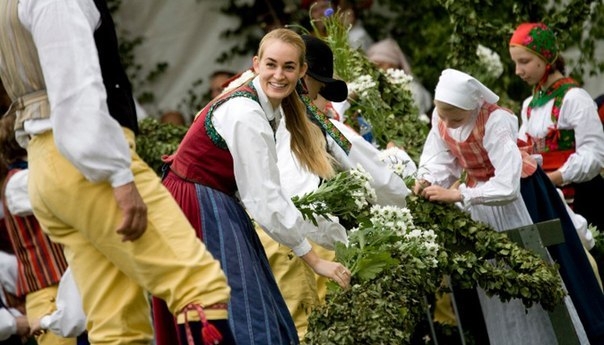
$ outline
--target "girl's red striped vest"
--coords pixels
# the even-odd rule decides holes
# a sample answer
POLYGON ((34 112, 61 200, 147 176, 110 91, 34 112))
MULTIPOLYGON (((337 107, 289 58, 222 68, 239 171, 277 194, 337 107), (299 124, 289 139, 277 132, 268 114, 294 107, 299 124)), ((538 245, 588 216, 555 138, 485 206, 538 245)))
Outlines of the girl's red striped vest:
POLYGON ((30 293, 59 283, 61 277, 67 267, 67 263, 60 245, 52 242, 42 231, 38 222, 33 215, 24 217, 16 216, 10 214, 6 204, 5 190, 8 182, 14 174, 21 170, 13 168, 8 174, 3 187, 3 203, 6 225, 13 248, 18 260, 18 269, 17 296, 24 296, 30 293))

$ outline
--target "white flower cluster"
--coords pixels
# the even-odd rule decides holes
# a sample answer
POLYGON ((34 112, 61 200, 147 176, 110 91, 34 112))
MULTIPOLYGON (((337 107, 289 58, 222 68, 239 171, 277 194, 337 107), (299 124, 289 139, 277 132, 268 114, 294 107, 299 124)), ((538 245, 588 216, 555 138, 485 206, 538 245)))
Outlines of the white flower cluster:
POLYGON ((351 197, 353 197, 358 210, 362 210, 367 205, 375 203, 377 199, 376 193, 374 189, 370 183, 373 179, 371 175, 365 171, 361 165, 357 165, 356 169, 350 169, 350 176, 359 184, 357 185, 363 186, 363 190, 355 190, 351 192, 351 197))
POLYGON ((416 165, 406 152, 397 147, 392 147, 387 149, 380 151, 378 158, 387 165, 386 166, 398 176, 404 179, 410 176, 413 176, 417 170, 416 165))
POLYGON ((480 44, 479 44, 476 51, 476 54, 481 65, 486 69, 486 73, 490 76, 496 79, 500 77, 503 72, 503 66, 501 62, 500 57, 497 53, 486 47, 480 44))
POLYGON ((436 233, 432 230, 425 230, 417 228, 413 222, 413 216, 408 208, 402 208, 394 206, 385 206, 373 205, 370 210, 370 221, 374 229, 381 230, 379 229, 393 231, 401 239, 394 244, 400 251, 416 256, 429 267, 437 267, 438 263, 437 257, 439 246, 436 241, 436 233))
POLYGON ((432 229, 426 230, 415 229, 404 235, 404 237, 407 241, 419 243, 423 248, 425 252, 425 256, 424 261, 426 263, 431 267, 437 267, 438 261, 436 258, 439 248, 439 246, 436 242, 436 235, 432 229))
POLYGON ((374 227, 379 227, 392 230, 400 236, 403 236, 414 229, 413 218, 408 208, 402 208, 394 206, 387 206, 373 205, 370 210, 371 215, 370 220, 374 227))
POLYGON ((386 70, 386 75, 388 79, 392 84, 397 86, 401 86, 410 90, 410 84, 413 80, 412 76, 407 74, 404 70, 400 69, 398 69, 390 68, 386 70))
POLYGON ((350 94, 356 94, 362 97, 367 97, 370 90, 378 85, 376 83, 371 76, 367 75, 361 75, 351 82, 348 83, 348 89, 350 94))

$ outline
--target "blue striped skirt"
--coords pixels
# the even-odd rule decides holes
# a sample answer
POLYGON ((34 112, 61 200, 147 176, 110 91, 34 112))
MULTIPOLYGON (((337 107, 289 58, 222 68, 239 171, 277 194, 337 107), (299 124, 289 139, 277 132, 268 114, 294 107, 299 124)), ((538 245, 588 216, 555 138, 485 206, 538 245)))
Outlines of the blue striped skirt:
POLYGON ((238 345, 269 345, 298 344, 299 342, 295 325, 277 285, 263 247, 250 218, 239 202, 233 197, 211 188, 197 184, 196 192, 201 214, 201 226, 194 226, 202 231, 201 238, 212 255, 220 261, 231 288, 231 298, 228 309, 230 325, 238 345))

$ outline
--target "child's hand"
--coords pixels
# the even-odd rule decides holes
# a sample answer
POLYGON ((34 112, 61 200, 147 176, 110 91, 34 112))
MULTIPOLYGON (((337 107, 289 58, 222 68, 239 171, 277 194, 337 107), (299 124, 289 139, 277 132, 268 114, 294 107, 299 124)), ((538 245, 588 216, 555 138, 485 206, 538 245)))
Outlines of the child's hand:
POLYGON ((30 323, 31 330, 30 331, 30 335, 35 336, 37 336, 42 334, 46 331, 41 328, 41 327, 39 318, 37 318, 30 321, 30 323))
POLYGON ((431 185, 430 182, 427 181, 423 179, 419 179, 415 181, 415 185, 413 189, 413 193, 417 195, 421 195, 423 189, 431 185))
POLYGON ((561 172, 558 170, 550 172, 548 172, 547 175, 552 182, 555 186, 562 186, 564 181, 563 180, 561 172))
POLYGON ((17 335, 22 336, 28 336, 30 333, 30 325, 26 316, 19 316, 15 318, 17 326, 17 335))
POLYGON ((448 203, 454 203, 462 200, 461 192, 457 189, 447 189, 436 185, 432 185, 434 186, 429 186, 425 188, 421 191, 421 195, 430 201, 438 201, 448 203))

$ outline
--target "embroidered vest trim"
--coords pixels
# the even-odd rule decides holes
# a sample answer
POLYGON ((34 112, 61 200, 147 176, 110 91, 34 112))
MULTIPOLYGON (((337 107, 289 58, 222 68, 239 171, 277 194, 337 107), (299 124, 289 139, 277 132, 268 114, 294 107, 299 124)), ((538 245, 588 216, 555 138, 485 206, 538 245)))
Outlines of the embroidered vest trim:
POLYGON ((301 98, 306 107, 308 117, 311 121, 317 125, 328 135, 344 150, 347 155, 349 154, 351 148, 351 144, 350 142, 319 108, 315 105, 309 97, 305 95, 301 95, 301 98))
MULTIPOLYGON (((213 115, 214 110, 227 101, 233 98, 238 97, 245 97, 253 100, 258 103, 260 103, 257 91, 254 87, 252 81, 251 81, 245 85, 238 88, 231 92, 226 94, 212 104, 208 110, 205 119, 204 125, 207 133, 210 138, 215 145, 221 149, 228 150, 227 144, 214 127, 211 120, 213 115)), ((198 116, 202 114, 200 113, 198 116)))
POLYGON ((558 121, 564 96, 571 89, 579 86, 579 84, 571 78, 562 78, 553 83, 546 91, 540 91, 534 95, 527 109, 527 118, 530 118, 532 109, 540 107, 544 105, 548 102, 553 99, 554 101, 552 108, 551 117, 553 124, 544 138, 536 138, 529 136, 530 143, 532 144, 535 152, 540 153, 545 153, 555 151, 575 150, 575 134, 573 129, 558 129, 558 121))

